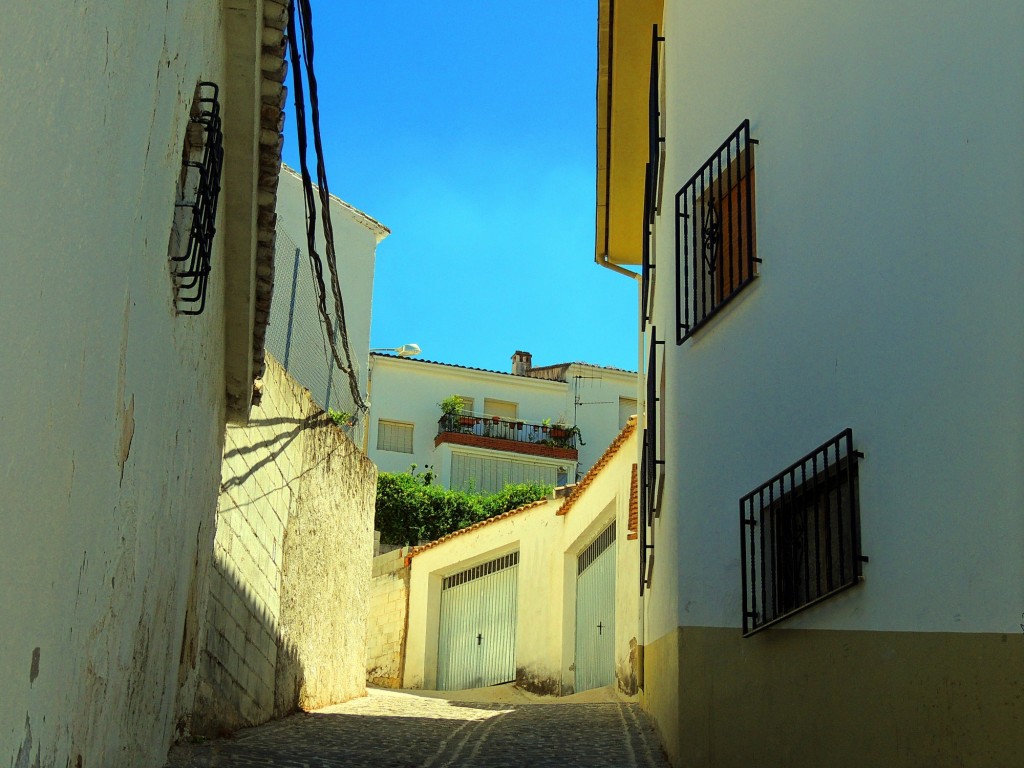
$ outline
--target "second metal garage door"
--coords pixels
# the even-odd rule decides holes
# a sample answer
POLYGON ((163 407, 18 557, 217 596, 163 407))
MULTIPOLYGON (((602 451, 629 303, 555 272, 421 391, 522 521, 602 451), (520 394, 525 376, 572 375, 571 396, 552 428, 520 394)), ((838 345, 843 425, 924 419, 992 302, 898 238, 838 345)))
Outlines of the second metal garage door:
POLYGON ((616 570, 615 525, 613 521, 578 557, 577 593, 576 598, 575 688, 577 692, 610 684, 615 680, 614 658, 615 622, 615 588, 616 570))
POLYGON ((487 686, 515 680, 515 638, 517 607, 517 581, 519 553, 515 552, 444 578, 442 584, 438 644, 437 688, 441 690, 454 690, 487 686))

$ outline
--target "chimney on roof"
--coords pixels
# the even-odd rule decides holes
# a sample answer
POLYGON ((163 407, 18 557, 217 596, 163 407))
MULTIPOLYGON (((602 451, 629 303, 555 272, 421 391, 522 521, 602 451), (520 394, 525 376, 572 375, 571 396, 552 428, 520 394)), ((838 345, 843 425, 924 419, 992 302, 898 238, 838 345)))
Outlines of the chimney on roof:
POLYGON ((528 352, 517 350, 512 357, 512 375, 525 376, 532 367, 532 355, 528 352))

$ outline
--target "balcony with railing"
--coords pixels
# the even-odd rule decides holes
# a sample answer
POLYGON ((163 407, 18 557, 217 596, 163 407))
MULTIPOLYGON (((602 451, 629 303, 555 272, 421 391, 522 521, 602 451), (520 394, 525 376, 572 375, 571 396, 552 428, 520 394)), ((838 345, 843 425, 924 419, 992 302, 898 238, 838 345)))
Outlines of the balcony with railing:
POLYGON ((494 450, 565 459, 575 461, 578 457, 577 443, 583 444, 578 427, 559 424, 536 423, 460 411, 442 415, 438 422, 438 432, 434 442, 436 448, 443 443, 466 445, 494 450))

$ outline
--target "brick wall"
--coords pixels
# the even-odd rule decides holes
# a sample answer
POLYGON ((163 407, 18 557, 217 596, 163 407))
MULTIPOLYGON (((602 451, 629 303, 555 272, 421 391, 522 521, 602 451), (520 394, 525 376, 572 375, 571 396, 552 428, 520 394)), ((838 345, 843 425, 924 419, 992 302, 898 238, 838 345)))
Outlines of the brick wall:
POLYGON ((383 687, 396 688, 402 686, 405 636, 408 604, 409 569, 404 563, 410 548, 406 547, 377 556, 373 560, 370 593, 370 610, 367 633, 367 657, 366 666, 368 682, 383 687))
POLYGON ((308 394, 268 355, 261 405, 253 410, 248 426, 227 428, 208 602, 199 660, 199 681, 188 725, 192 733, 209 735, 259 723, 302 706, 315 707, 364 693, 365 634, 376 468, 316 406, 308 394))

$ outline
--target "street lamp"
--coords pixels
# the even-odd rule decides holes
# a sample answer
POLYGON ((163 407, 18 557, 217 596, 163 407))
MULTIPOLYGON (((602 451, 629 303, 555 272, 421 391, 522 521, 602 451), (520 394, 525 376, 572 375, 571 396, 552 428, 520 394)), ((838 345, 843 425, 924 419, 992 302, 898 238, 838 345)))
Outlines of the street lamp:
MULTIPOLYGON (((400 358, 409 358, 421 354, 421 349, 419 345, 414 343, 408 343, 395 348, 373 348, 368 351, 371 353, 394 353, 400 358)), ((369 361, 367 384, 367 396, 365 401, 368 411, 371 405, 370 396, 372 388, 373 358, 371 357, 369 361)), ((367 454, 368 447, 369 425, 363 432, 363 453, 367 454)))
POLYGON ((394 353, 401 358, 406 358, 415 356, 421 354, 421 349, 419 345, 414 343, 408 343, 395 348, 376 348, 368 350, 372 353, 376 353, 389 352, 394 353))

